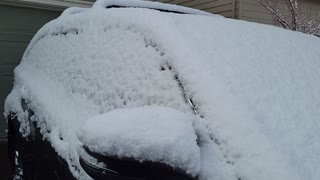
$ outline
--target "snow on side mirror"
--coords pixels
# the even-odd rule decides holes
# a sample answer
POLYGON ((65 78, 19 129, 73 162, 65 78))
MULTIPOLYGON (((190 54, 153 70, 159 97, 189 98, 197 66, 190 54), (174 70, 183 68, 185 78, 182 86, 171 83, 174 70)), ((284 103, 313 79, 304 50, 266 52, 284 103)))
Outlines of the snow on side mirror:
POLYGON ((104 171, 107 175, 139 178, 148 177, 153 179, 160 178, 160 175, 167 179, 193 179, 198 173, 200 169, 200 149, 197 145, 197 137, 193 125, 193 115, 184 113, 173 108, 153 106, 147 106, 143 107, 126 109, 117 109, 104 114, 99 115, 85 122, 77 133, 78 138, 83 144, 85 151, 91 156, 106 164, 107 169, 94 170, 87 162, 80 158, 80 162, 85 171, 91 176, 97 177, 100 172, 104 171))

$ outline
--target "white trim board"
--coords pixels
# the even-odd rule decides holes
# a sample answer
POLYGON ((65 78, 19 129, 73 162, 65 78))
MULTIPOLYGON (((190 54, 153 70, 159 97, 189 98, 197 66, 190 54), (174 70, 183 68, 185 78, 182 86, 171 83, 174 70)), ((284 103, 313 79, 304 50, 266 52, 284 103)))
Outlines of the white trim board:
POLYGON ((33 8, 38 9, 42 9, 56 11, 62 11, 67 8, 70 7, 87 7, 87 8, 91 7, 93 3, 92 2, 77 0, 68 1, 58 0, 0 0, 0 5, 6 5, 22 7, 33 8))

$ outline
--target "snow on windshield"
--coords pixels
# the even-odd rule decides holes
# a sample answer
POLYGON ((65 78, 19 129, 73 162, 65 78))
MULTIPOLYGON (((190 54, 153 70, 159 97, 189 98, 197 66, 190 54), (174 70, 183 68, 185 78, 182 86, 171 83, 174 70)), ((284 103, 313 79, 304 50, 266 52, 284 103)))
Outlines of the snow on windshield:
POLYGON ((222 143, 229 160, 233 162, 237 172, 243 179, 296 179, 305 179, 316 180, 320 178, 320 165, 317 163, 320 159, 320 123, 319 119, 320 91, 320 52, 318 48, 320 44, 320 39, 312 36, 280 29, 270 26, 233 20, 214 19, 191 17, 187 20, 179 16, 174 18, 177 23, 177 32, 185 35, 190 49, 194 50, 194 59, 190 59, 191 55, 185 53, 184 60, 180 62, 176 61, 182 77, 191 82, 185 84, 192 94, 194 100, 203 116, 205 116, 205 122, 210 129, 212 136, 218 137, 222 143), (187 65, 192 65, 193 71, 203 73, 191 73, 182 69, 187 65))
MULTIPOLYGON (((74 29, 66 33, 57 33, 43 37, 34 44, 29 54, 27 54, 15 71, 16 81, 15 87, 34 110, 38 117, 40 124, 44 123, 42 132, 51 132, 46 135, 63 158, 70 159, 70 165, 75 164, 79 167, 75 148, 79 143, 76 137, 76 131, 84 122, 97 114, 105 113, 114 109, 135 107, 151 105, 160 105, 177 109, 184 112, 188 112, 190 108, 186 103, 179 85, 174 78, 174 74, 167 68, 167 57, 157 50, 151 39, 149 40, 145 32, 139 32, 135 28, 124 25, 118 26, 119 19, 109 20, 110 26, 102 23, 105 19, 101 18, 96 22, 92 22, 98 26, 92 27, 88 25, 76 27, 71 23, 64 28, 74 29), (21 92, 24 87, 26 91, 21 92)), ((59 19, 50 25, 63 22, 68 24, 74 20, 73 15, 77 19, 83 17, 81 13, 72 15, 67 19, 59 19)), ((7 106, 19 106, 19 102, 13 103, 8 97, 7 106)), ((100 16, 93 11, 94 16, 100 16)), ((74 170, 75 175, 79 173, 74 170)), ((48 25, 49 30, 53 29, 48 25)))
POLYGON ((7 99, 5 106, 6 116, 10 111, 18 113, 18 118, 24 125, 21 132, 28 136, 26 117, 19 103, 19 97, 24 98, 37 115, 34 119, 39 123, 43 133, 58 153, 67 160, 74 175, 78 178, 87 179, 78 162, 77 148, 81 143, 76 136, 76 131, 88 120, 98 115, 120 108, 130 108, 146 106, 165 106, 184 112, 192 112, 190 106, 185 102, 184 95, 192 100, 201 117, 196 117, 195 128, 200 140, 200 170, 198 176, 201 180, 223 179, 230 180, 240 178, 244 180, 285 179, 316 180, 320 179, 320 130, 319 113, 320 93, 320 53, 318 49, 320 42, 318 38, 269 26, 250 23, 211 16, 183 15, 138 8, 111 9, 93 8, 73 14, 66 14, 44 26, 33 39, 25 53, 21 63, 15 70, 15 87, 7 99))

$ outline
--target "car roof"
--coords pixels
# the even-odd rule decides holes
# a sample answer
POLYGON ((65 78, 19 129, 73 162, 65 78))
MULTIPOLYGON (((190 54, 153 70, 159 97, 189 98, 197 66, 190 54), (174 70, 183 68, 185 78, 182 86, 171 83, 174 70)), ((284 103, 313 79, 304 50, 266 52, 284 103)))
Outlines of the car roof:
MULTIPOLYGON (((167 4, 156 2, 145 1, 137 0, 129 0, 131 1, 125 0, 99 0, 94 3, 92 8, 102 8, 106 9, 117 8, 141 8, 157 10, 164 12, 173 13, 185 14, 202 15, 209 16, 224 17, 219 15, 218 15, 199 10, 191 8, 175 5, 171 4, 167 4)), ((71 14, 80 13, 90 9, 90 8, 71 7, 67 9, 62 13, 63 15, 67 14, 71 14)))
POLYGON ((169 4, 165 4, 163 3, 146 1, 134 0, 129 1, 125 0, 101 0, 94 3, 93 8, 112 8, 116 7, 131 8, 142 8, 153 9, 162 11, 167 12, 172 12, 186 14, 205 15, 210 16, 214 16, 213 14, 203 11, 195 9, 180 6, 169 4))

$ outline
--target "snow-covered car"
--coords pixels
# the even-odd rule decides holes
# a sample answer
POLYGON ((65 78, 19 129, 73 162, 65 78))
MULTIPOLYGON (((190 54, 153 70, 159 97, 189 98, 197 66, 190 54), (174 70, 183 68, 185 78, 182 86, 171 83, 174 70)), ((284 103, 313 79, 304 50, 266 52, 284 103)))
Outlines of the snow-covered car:
POLYGON ((16 66, 14 87, 5 102, 5 115, 8 121, 8 135, 9 155, 13 170, 13 179, 66 179, 163 180, 178 179, 221 180, 320 180, 320 63, 319 38, 270 26, 229 19, 193 9, 153 2, 116 0, 99 0, 90 9, 69 8, 61 16, 42 27, 30 43, 19 66, 16 66))

